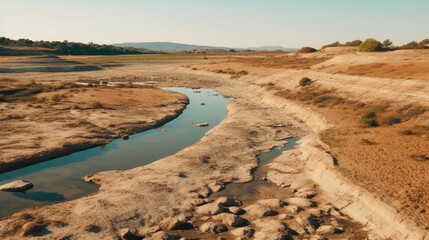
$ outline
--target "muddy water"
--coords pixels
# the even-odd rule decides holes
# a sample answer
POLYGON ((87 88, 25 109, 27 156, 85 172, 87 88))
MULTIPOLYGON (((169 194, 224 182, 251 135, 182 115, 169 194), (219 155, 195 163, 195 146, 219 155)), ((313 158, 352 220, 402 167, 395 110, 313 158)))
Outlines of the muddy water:
POLYGON ((0 217, 4 217, 26 208, 49 204, 55 202, 74 199, 96 191, 98 186, 86 183, 80 179, 85 175, 102 171, 113 170, 124 170, 148 164, 164 157, 171 155, 196 142, 204 136, 206 132, 221 122, 226 115, 226 106, 229 100, 223 97, 215 91, 210 89, 165 88, 188 95, 190 102, 181 115, 158 129, 154 129, 138 134, 130 136, 129 140, 125 141, 121 139, 116 140, 104 146, 86 150, 10 172, 0 174, 0 185, 18 179, 24 179, 33 183, 35 187, 25 193, 0 192, 0 217), (199 123, 208 121, 209 127, 197 127, 192 123, 199 123))

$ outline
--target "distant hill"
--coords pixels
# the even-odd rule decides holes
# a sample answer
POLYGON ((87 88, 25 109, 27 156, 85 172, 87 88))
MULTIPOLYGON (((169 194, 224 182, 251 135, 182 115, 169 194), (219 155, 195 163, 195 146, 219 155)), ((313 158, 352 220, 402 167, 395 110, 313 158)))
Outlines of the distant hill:
POLYGON ((298 49, 290 48, 286 48, 279 46, 267 46, 257 47, 241 48, 221 47, 211 46, 197 45, 185 44, 169 42, 137 42, 133 43, 129 42, 130 43, 120 43, 112 44, 113 46, 122 47, 142 48, 146 49, 155 50, 165 51, 174 50, 180 50, 203 49, 211 49, 228 50, 232 49, 239 50, 266 50, 270 51, 275 50, 296 51, 298 49))

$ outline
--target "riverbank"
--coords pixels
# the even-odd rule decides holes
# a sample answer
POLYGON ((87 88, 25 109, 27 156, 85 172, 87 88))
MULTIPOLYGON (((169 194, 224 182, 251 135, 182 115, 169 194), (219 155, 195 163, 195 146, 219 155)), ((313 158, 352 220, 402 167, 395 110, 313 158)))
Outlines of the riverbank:
MULTIPOLYGON (((83 87, 61 83, 45 83, 29 85, 26 90, 14 95, 5 96, 4 102, 0 102, 0 108, 4 110, 0 114, 0 132, 5 137, 0 140, 0 173, 9 171, 40 162, 67 155, 71 153, 106 144, 117 138, 136 133, 159 126, 177 117, 187 105, 188 100, 185 95, 155 88, 83 87), (36 90, 45 92, 32 95, 36 90), (23 92, 29 95, 24 96, 23 92)), ((24 82, 13 82, 7 84, 26 86, 24 82)))

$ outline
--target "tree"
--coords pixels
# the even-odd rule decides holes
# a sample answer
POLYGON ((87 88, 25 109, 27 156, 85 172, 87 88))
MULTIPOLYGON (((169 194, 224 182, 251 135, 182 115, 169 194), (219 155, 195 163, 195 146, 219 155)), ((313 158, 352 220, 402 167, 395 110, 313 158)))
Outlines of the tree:
POLYGON ((425 46, 429 45, 429 39, 425 39, 421 41, 421 43, 420 41, 418 45, 422 47, 427 47, 425 46))
POLYGON ((383 41, 383 47, 386 48, 390 47, 392 44, 392 42, 388 39, 387 39, 383 41))
POLYGON ((380 51, 382 48, 381 43, 375 39, 374 38, 370 38, 366 40, 359 46, 359 51, 366 52, 371 52, 380 51))

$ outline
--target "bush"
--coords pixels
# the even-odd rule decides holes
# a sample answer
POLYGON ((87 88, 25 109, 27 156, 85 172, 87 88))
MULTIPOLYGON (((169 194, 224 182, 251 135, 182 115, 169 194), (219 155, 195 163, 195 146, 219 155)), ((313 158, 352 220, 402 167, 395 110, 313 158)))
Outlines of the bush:
POLYGON ((304 47, 302 48, 297 52, 302 53, 309 53, 316 52, 318 51, 314 48, 310 47, 304 47))
POLYGON ((345 46, 359 46, 363 43, 362 42, 361 40, 353 40, 355 41, 347 42, 346 41, 345 46))
POLYGON ((418 45, 422 47, 425 47, 429 45, 429 39, 425 39, 421 41, 421 43, 420 41, 418 45))
POLYGON ((373 111, 369 111, 365 113, 364 113, 359 121, 363 124, 370 127, 374 127, 379 126, 378 122, 376 120, 376 115, 373 111))
POLYGON ((403 49, 420 49, 424 47, 422 46, 421 46, 415 41, 411 41, 413 42, 410 42, 406 44, 401 47, 403 49))
POLYGON ((237 73, 239 75, 248 75, 248 72, 246 70, 242 70, 237 73))
POLYGON ((1 94, 0 95, 0 102, 5 100, 5 96, 1 94))
POLYGON ((401 118, 400 120, 399 118, 390 116, 391 117, 387 117, 384 121, 385 124, 390 125, 397 124, 401 122, 401 118))
POLYGON ((308 85, 312 83, 312 80, 307 77, 305 77, 301 79, 299 83, 300 86, 304 86, 308 85))
POLYGON ((373 52, 382 50, 381 43, 375 39, 371 38, 366 40, 359 46, 359 51, 364 52, 373 52))
POLYGON ((383 47, 385 48, 389 48, 393 43, 388 39, 387 39, 383 41, 383 47))

